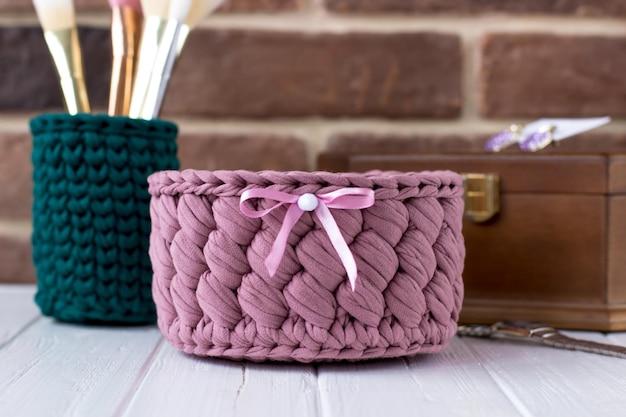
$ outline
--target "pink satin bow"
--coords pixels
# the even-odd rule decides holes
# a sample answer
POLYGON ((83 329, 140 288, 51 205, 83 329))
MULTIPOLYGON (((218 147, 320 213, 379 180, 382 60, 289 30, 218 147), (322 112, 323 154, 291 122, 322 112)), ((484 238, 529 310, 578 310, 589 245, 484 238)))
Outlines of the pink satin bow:
POLYGON ((343 188, 330 193, 318 195, 309 194, 295 195, 270 189, 253 189, 245 191, 242 195, 240 201, 240 209, 243 214, 253 218, 261 218, 273 210, 285 204, 289 204, 283 223, 270 252, 265 261, 266 266, 271 276, 275 274, 282 259, 286 246, 289 233, 305 211, 314 211, 325 229, 347 272, 353 291, 356 285, 357 271, 356 263, 352 254, 340 231, 336 222, 329 209, 361 209, 371 207, 374 203, 374 191, 366 188, 343 188), (275 205, 265 210, 256 211, 249 208, 244 204, 248 199, 261 198, 278 201, 275 205))

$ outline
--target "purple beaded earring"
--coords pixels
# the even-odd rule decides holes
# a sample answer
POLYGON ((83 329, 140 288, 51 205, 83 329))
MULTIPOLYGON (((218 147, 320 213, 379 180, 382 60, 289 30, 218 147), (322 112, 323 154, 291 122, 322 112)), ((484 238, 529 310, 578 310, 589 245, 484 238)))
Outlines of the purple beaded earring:
POLYGON ((518 143, 524 126, 520 124, 512 124, 509 128, 489 138, 485 145, 485 150, 488 152, 499 152, 504 149, 514 144, 518 143))
POLYGON ((520 143, 520 148, 524 151, 531 152, 535 152, 539 150, 543 149, 552 143, 554 143, 554 134, 556 127, 551 125, 547 125, 540 128, 536 131, 532 133, 520 143))

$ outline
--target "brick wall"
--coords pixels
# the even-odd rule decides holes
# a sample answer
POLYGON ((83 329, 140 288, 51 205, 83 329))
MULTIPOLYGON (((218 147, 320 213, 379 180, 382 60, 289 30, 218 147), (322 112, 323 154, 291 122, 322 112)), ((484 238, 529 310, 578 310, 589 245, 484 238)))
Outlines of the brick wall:
MULTIPOLYGON (((511 122, 543 116, 582 116, 611 115, 617 120, 602 133, 611 140, 626 137, 626 0, 228 0, 227 5, 192 34, 170 86, 163 117, 178 122, 181 128, 180 155, 183 167, 210 169, 314 169, 317 152, 328 146, 352 149, 401 141, 466 143, 479 141, 511 122)), ((61 98, 51 62, 29 0, 0 0, 0 281, 34 281, 29 244, 31 191, 30 140, 26 123, 37 113, 61 110, 61 98)), ((106 106, 110 60, 107 1, 103 0, 77 0, 90 97, 98 112, 106 106)))

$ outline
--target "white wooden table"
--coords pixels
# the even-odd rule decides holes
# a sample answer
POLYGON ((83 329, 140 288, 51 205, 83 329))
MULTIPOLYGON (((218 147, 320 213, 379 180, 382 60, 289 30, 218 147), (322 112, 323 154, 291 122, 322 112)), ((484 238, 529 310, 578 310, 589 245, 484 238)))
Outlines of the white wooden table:
MULTIPOLYGON (((504 341, 458 338, 443 353, 402 359, 352 364, 301 365, 297 364, 258 364, 194 358, 178 352, 165 342, 156 327, 92 327, 64 324, 42 317, 33 301, 34 287, 1 285, 0 290, 0 416, 13 417, 185 416, 347 417, 352 416, 477 416, 626 417, 626 360, 504 341)), ((589 332, 568 332, 577 337, 626 345, 626 333, 607 335, 589 332)))

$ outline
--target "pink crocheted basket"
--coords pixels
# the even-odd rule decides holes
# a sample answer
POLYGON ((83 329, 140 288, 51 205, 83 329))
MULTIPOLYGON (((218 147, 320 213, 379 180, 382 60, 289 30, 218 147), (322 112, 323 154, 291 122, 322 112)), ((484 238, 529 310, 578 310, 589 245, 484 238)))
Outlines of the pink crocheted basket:
POLYGON ((347 174, 291 172, 205 171, 163 171, 149 176, 152 223, 150 255, 154 268, 153 291, 161 331, 173 346, 190 354, 234 359, 296 361, 355 360, 401 356, 440 351, 455 334, 463 296, 462 274, 465 250, 461 228, 463 209, 461 177, 449 171, 410 173, 372 172, 364 174, 347 174), (272 275, 268 266, 281 230, 287 227, 287 235, 272 275), (349 278, 351 257, 357 269, 353 287, 349 278), (304 194, 318 203, 299 209, 304 194), (338 227, 331 242, 331 222, 338 227), (293 226, 283 226, 291 215, 293 226), (329 209, 325 214, 317 209, 322 206, 329 209))

